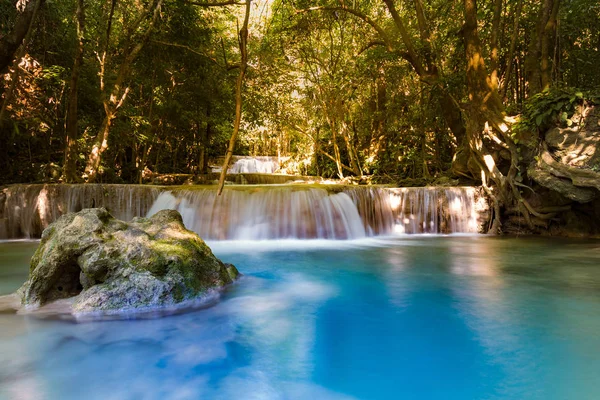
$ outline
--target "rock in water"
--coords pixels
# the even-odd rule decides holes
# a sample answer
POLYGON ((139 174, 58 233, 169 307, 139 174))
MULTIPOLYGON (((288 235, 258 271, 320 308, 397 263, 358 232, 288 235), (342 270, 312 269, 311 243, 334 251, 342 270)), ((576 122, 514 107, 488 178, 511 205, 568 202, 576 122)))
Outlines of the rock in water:
POLYGON ((149 218, 135 218, 130 222, 123 222, 112 217, 105 208, 97 208, 64 215, 45 229, 39 246, 31 261, 29 278, 19 290, 23 306, 40 306, 52 300, 74 297, 73 312, 120 310, 129 310, 167 306, 198 298, 211 289, 221 287, 234 281, 239 273, 233 265, 223 263, 213 255, 210 249, 198 235, 186 229, 178 211, 164 210, 149 218))

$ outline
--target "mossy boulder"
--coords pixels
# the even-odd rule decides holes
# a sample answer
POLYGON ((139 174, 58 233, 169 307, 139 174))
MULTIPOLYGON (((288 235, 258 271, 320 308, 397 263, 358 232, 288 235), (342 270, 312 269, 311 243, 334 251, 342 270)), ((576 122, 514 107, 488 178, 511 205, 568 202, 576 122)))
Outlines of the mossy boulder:
POLYGON ((72 312, 144 309, 174 305, 185 301, 197 299, 211 290, 232 283, 239 274, 233 265, 223 263, 213 255, 210 249, 198 235, 186 229, 178 211, 164 210, 149 218, 136 218, 129 222, 117 220, 104 208, 94 208, 64 215, 45 229, 39 246, 31 261, 29 278, 19 290, 23 306, 40 306, 56 299, 73 298, 72 312))

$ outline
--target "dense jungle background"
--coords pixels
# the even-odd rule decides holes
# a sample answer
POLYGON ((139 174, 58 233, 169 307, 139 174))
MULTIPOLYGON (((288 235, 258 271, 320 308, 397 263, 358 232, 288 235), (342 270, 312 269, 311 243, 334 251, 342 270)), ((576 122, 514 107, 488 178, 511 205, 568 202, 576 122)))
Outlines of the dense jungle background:
MULTIPOLYGON (((559 214, 575 209, 600 219, 597 195, 600 188, 600 132, 598 104, 600 100, 600 2, 596 0, 429 0, 333 1, 273 0, 204 2, 192 1, 0 0, 0 184, 20 182, 77 182, 146 183, 159 174, 201 174, 209 172, 209 163, 225 153, 233 132, 233 154, 279 156, 283 166, 281 172, 402 185, 481 183, 494 203, 494 212, 534 231, 559 214)), ((490 230, 500 230, 501 218, 495 218, 490 230)))

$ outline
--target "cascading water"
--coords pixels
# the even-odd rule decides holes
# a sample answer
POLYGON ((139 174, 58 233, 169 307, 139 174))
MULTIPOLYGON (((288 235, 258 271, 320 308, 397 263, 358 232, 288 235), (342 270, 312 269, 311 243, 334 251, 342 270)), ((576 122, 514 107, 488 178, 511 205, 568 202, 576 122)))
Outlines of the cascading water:
POLYGON ((172 189, 135 185, 100 185, 16 185, 5 188, 0 194, 0 239, 39 237, 44 229, 62 214, 88 207, 105 207, 117 218, 128 220, 136 216, 151 215, 162 209, 177 209, 182 215, 186 226, 208 240, 321 239, 355 239, 364 237, 394 234, 434 233, 477 233, 485 217, 480 211, 487 207, 483 198, 477 196, 477 189, 466 187, 438 188, 400 188, 288 185, 226 187, 222 195, 217 197, 215 188, 188 187, 172 189))
POLYGON ((32 184, 30 185, 12 185, 0 192, 0 239, 40 237, 43 230, 51 223, 67 212, 79 211, 84 208, 97 207, 105 207, 118 219, 129 220, 136 216, 144 216, 160 192, 160 188, 156 187, 137 185, 110 185, 94 184, 78 185, 56 184, 32 184))
MULTIPOLYGON (((232 163, 228 169, 228 174, 274 174, 280 167, 279 162, 277 157, 265 156, 248 157, 242 156, 233 156, 232 163)), ((222 168, 220 167, 214 167, 211 172, 221 172, 222 168)), ((219 162, 220 165, 223 162, 219 162)))
POLYGON ((395 223, 394 232, 399 233, 413 234, 418 233, 477 233, 482 222, 480 212, 487 207, 482 196, 477 200, 477 189, 472 187, 433 187, 429 188, 400 188, 388 189, 390 196, 389 202, 391 210, 394 215, 395 223))
POLYGON ((368 236, 373 236, 387 234, 393 232, 395 221, 395 217, 390 204, 390 194, 389 189, 385 188, 369 187, 359 187, 357 188, 352 188, 346 191, 352 200, 358 212, 361 217, 368 236))
POLYGON ((233 190, 226 190, 218 197, 215 190, 184 190, 162 193, 148 213, 150 215, 164 208, 176 209, 181 213, 186 227, 196 232, 202 237, 209 240, 220 240, 233 239, 256 240, 289 238, 290 239, 354 239, 367 236, 360 216, 350 197, 344 193, 329 194, 325 189, 315 189, 291 190, 287 188, 274 188, 251 191, 233 190))
POLYGON ((291 238, 296 239, 352 239, 396 233, 410 234, 419 233, 477 233, 481 222, 476 207, 476 188, 425 188, 397 189, 366 187, 346 188, 336 193, 329 193, 326 189, 309 188, 297 186, 239 190, 233 189, 225 190, 222 196, 217 196, 214 189, 188 190, 178 190, 162 193, 148 213, 150 215, 164 208, 177 209, 182 215, 185 225, 205 239, 214 240, 239 239, 254 240, 291 238))
POLYGON ((236 174, 241 173, 262 173, 271 174, 279 169, 279 164, 276 158, 268 157, 256 157, 252 158, 241 158, 235 161, 231 166, 228 171, 228 173, 236 174))

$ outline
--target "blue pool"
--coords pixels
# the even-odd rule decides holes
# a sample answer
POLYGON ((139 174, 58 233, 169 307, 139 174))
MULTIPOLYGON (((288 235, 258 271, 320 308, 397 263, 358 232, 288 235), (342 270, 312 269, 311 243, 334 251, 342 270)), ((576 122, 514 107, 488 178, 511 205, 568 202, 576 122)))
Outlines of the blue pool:
MULTIPOLYGON (((232 242, 210 243, 218 257, 237 266, 245 277, 225 291, 213 307, 163 318, 82 322, 0 313, 0 399, 406 399, 600 399, 600 241, 473 237, 431 237, 419 236, 354 242, 303 241, 254 243, 232 242)), ((0 242, 0 294, 12 293, 26 279, 29 260, 36 246, 35 242, 0 242)))

